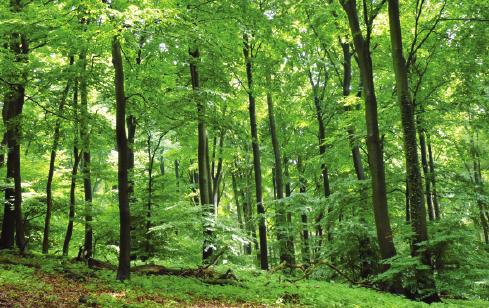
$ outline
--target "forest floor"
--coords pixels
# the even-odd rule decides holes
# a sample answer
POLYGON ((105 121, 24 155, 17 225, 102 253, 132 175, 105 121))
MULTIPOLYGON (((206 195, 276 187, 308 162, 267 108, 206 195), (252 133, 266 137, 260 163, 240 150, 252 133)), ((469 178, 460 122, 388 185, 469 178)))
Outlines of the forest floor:
MULTIPOLYGON (((410 301, 401 297, 362 288, 352 287, 344 284, 307 280, 303 280, 294 283, 285 281, 282 275, 247 271, 236 272, 239 280, 235 284, 225 285, 209 284, 195 278, 172 276, 151 276, 140 274, 133 274, 129 282, 115 282, 115 273, 110 270, 91 270, 83 263, 59 257, 38 255, 20 256, 6 252, 0 252, 0 307, 216 307, 390 307, 429 307, 422 303, 410 301)), ((489 307, 489 302, 477 300, 472 301, 452 300, 445 299, 443 303, 434 306, 469 307, 489 307)))

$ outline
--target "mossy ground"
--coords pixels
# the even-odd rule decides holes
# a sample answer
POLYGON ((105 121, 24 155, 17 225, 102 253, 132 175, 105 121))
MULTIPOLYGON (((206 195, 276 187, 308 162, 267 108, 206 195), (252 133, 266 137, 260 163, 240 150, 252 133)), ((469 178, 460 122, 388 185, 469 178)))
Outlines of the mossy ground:
MULTIPOLYGON (((107 270, 94 271, 87 268, 85 264, 59 257, 32 255, 25 257, 3 252, 0 256, 0 307, 167 307, 340 307, 429 307, 422 303, 410 301, 401 297, 368 289, 353 287, 343 284, 309 280, 302 280, 295 283, 287 282, 284 277, 277 274, 270 274, 249 270, 235 270, 240 281, 238 285, 209 285, 197 279, 172 276, 148 276, 134 274, 129 282, 115 282, 115 273, 107 270)), ((489 307, 489 301, 468 301, 444 299, 444 303, 434 306, 469 307, 489 307)))

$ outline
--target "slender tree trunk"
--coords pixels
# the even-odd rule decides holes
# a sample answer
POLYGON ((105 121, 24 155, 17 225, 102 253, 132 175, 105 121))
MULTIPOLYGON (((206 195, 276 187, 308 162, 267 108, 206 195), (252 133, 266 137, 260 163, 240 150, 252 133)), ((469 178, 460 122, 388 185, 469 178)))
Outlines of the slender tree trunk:
POLYGON ((437 294, 433 275, 430 250, 421 247, 421 244, 428 242, 428 232, 426 222, 426 210, 424 204, 422 182, 417 149, 416 131, 416 127, 413 102, 410 96, 409 85, 407 70, 403 54, 402 38, 399 14, 399 0, 389 0, 388 2, 393 64, 396 77, 396 82, 398 98, 401 110, 401 116, 404 139, 404 145, 408 183, 409 200, 411 212, 411 224, 414 234, 412 240, 412 254, 415 256, 421 255, 421 261, 428 269, 418 269, 416 275, 418 286, 418 291, 424 294, 417 294, 422 297, 423 301, 432 302, 440 300, 437 294))
MULTIPOLYGON (((311 256, 309 238, 309 229, 307 212, 302 210, 301 214, 302 232, 302 261, 306 264, 310 264, 311 260, 311 256)), ((305 195, 307 188, 307 184, 305 176, 304 177, 305 168, 303 164, 302 156, 299 155, 297 162, 297 170, 299 174, 299 179, 300 193, 305 195)))
MULTIPOLYGON (((135 181, 134 177, 135 161, 135 139, 137 127, 137 120, 135 116, 133 111, 129 109, 126 118, 127 133, 128 151, 128 189, 129 207, 131 208, 135 206, 137 201, 135 194, 135 181)), ((135 62, 136 61, 137 71, 140 67, 142 59, 142 50, 145 40, 145 36, 141 34, 135 62)), ((134 249, 134 243, 137 243, 136 235, 134 232, 137 226, 131 225, 130 227, 131 241, 132 245, 131 249, 134 249)), ((132 217, 129 218, 131 222, 135 221, 134 211, 132 211, 132 217)), ((130 258, 138 258, 134 253, 130 258)))
POLYGON ((428 151, 429 163, 429 170, 430 178, 432 189, 431 194, 432 192, 432 197, 435 214, 435 220, 439 220, 441 216, 440 209, 436 187, 436 178, 435 167, 432 149, 430 134, 426 134, 428 151))
MULTIPOLYGON (((46 187, 46 205, 47 205, 45 218, 43 238, 42 249, 42 253, 47 254, 49 247, 49 236, 50 222, 53 202, 52 197, 52 183, 54 175, 55 160, 56 158, 60 135, 61 118, 60 117, 63 112, 65 103, 68 96, 71 84, 71 79, 67 84, 63 92, 58 108, 58 112, 59 116, 56 120, 53 137, 53 141, 51 149, 48 177, 46 187)), ((74 57, 71 57, 70 61, 70 65, 73 65, 74 57)))
MULTIPOLYGON (((292 228, 293 224, 292 219, 292 212, 285 202, 286 208, 285 207, 286 217, 286 225, 287 229, 286 234, 287 238, 286 245, 287 250, 291 257, 292 264, 295 264, 296 260, 295 259, 295 255, 294 234, 292 228)), ((284 166, 285 188, 285 197, 289 198, 292 194, 291 184, 289 170, 289 160, 287 156, 284 156, 283 161, 284 159, 284 166)))
MULTIPOLYGON (((321 102, 318 91, 318 86, 315 86, 311 76, 310 80, 314 95, 314 103, 316 111, 316 117, 318 122, 319 152, 322 162, 321 164, 321 168, 323 183, 323 195, 327 198, 331 195, 328 170, 326 163, 324 161, 327 147, 326 146, 326 133, 321 102)), ((321 241, 323 234, 323 230, 322 221, 324 217, 324 210, 322 207, 316 219, 316 235, 320 238, 319 245, 321 247, 321 241)), ((332 240, 332 235, 328 227, 328 239, 332 240)))
POLYGON ((148 186, 146 216, 146 223, 145 248, 148 258, 151 254, 151 236, 150 232, 151 224, 153 193, 153 178, 154 156, 151 150, 151 135, 152 134, 148 133, 147 140, 148 167, 148 186))
POLYGON ((78 171, 79 164, 81 157, 79 153, 78 144, 79 140, 78 113, 78 79, 75 79, 74 85, 72 107, 73 105, 73 129, 74 133, 73 148, 73 163, 71 175, 70 194, 68 224, 63 247, 63 255, 67 257, 69 250, 69 245, 72 237, 74 220, 75 213, 76 195, 76 179, 78 171))
POLYGON ((176 189, 177 196, 181 195, 180 194, 180 172, 179 170, 180 164, 179 160, 175 160, 174 164, 175 170, 176 189))
MULTIPOLYGON (((359 66, 363 88, 363 95, 365 102, 365 115, 367 127, 367 145, 370 173, 372 177, 372 190, 374 215, 380 251, 382 259, 388 259, 396 255, 388 210, 383 153, 379 134, 377 106, 373 76, 373 72, 369 38, 365 39, 361 31, 355 0, 341 0, 341 3, 348 17, 349 23, 354 45, 357 53, 359 66)), ((396 279, 389 288, 394 292, 402 292, 402 287, 400 280, 396 279)), ((388 269, 388 265, 383 265, 382 270, 384 271, 388 269)))
POLYGON ((246 67, 246 71, 248 87, 249 109, 252 144, 255 185, 256 200, 258 219, 260 254, 260 266, 262 270, 268 270, 268 259, 267 234, 265 216, 265 209, 263 204, 262 187, 262 181, 260 153, 257 128, 256 111, 256 106, 254 92, 254 82, 252 68, 253 70, 252 61, 253 57, 252 46, 249 41, 248 34, 243 34, 243 51, 246 67))
POLYGON ((92 192, 90 163, 91 159, 90 150, 89 117, 90 117, 88 109, 88 91, 86 67, 87 66, 86 53, 85 49, 79 56, 81 68, 80 79, 80 96, 81 100, 80 111, 80 126, 81 144, 82 166, 81 170, 83 175, 84 183, 84 196, 85 206, 84 210, 85 220, 85 232, 83 252, 82 257, 86 259, 91 258, 92 254, 93 246, 92 214, 92 192))
POLYGON ((199 50, 197 48, 188 51, 191 57, 190 62, 190 70, 192 85, 197 106, 198 118, 198 158, 199 180, 200 202, 203 209, 203 218, 204 238, 202 258, 204 262, 210 258, 214 251, 214 244, 212 227, 208 222, 214 215, 213 205, 211 201, 211 191, 209 159, 207 134, 206 121, 206 110, 205 105, 200 94, 200 83, 199 78, 198 63, 200 60, 200 55, 199 50))
POLYGON ((129 150, 125 124, 126 122, 126 100, 124 88, 124 80, 123 65, 121 53, 121 47, 117 37, 114 37, 112 43, 112 62, 114 67, 115 73, 114 83, 115 87, 116 107, 116 134, 118 153, 118 189, 120 221, 120 226, 119 261, 117 275, 117 280, 124 280, 130 278, 130 215, 129 202, 128 179, 129 155, 129 150))
MULTIPOLYGON (((426 134, 425 130, 423 126, 422 115, 424 111, 422 104, 419 104, 419 113, 416 117, 417 125, 417 132, 418 134, 421 153, 421 160, 424 178, 425 190, 425 195, 428 213, 429 220, 432 221, 435 219, 435 213, 432 199, 431 184, 431 175, 429 170, 428 159, 427 147, 425 138, 426 134)), ((416 104, 413 100, 413 109, 415 105, 416 107, 416 104)))
MULTIPOLYGON (((216 208, 216 211, 220 201, 220 189, 219 189, 222 177, 223 163, 223 159, 222 154, 223 156, 224 138, 224 130, 221 130, 217 147, 218 147, 217 169, 214 169, 215 157, 213 157, 212 178, 212 198, 215 210, 216 208)), ((215 152, 216 143, 214 146, 214 150, 215 152)))
POLYGON ((267 103, 272 144, 274 156, 274 168, 276 196, 277 201, 276 218, 277 239, 279 243, 279 247, 280 263, 285 262, 291 266, 293 263, 293 257, 288 246, 286 227, 286 220, 285 205, 282 200, 284 197, 284 186, 282 166, 282 161, 280 146, 277 134, 277 132, 274 111, 273 100, 271 91, 271 78, 268 72, 266 76, 267 84, 267 103))

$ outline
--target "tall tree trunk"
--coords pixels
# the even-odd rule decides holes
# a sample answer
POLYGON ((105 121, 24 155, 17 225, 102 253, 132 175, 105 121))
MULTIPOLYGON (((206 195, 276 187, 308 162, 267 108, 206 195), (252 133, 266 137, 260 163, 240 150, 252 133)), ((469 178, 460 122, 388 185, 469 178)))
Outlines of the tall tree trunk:
MULTIPOLYGON (((292 229, 291 231, 293 225, 292 220, 292 212, 286 203, 287 208, 285 208, 286 216, 286 225, 287 229, 286 234, 287 238, 286 245, 287 250, 291 257, 292 264, 295 264, 296 260, 295 259, 295 255, 294 234, 292 229)), ((283 159, 284 161, 284 166, 285 188, 285 197, 289 198, 292 194, 291 183, 289 171, 289 158, 285 155, 283 159)))
POLYGON ((190 58, 190 70, 192 86, 197 105, 198 119, 198 158, 199 180, 200 202, 203 209, 203 217, 204 239, 202 256, 204 262, 210 258, 214 251, 214 236, 212 230, 212 225, 207 222, 213 219, 214 213, 213 205, 211 201, 211 191, 209 158, 206 122, 206 109, 200 93, 200 84, 198 67, 198 63, 200 60, 200 54, 198 48, 189 50, 190 58))
MULTIPOLYGON (((423 126, 422 116, 424 112, 424 109, 421 103, 418 103, 419 107, 419 113, 416 117, 417 127, 417 132, 418 134, 421 153, 421 160, 424 178, 425 190, 425 195, 428 213, 429 220, 432 221, 435 219, 435 213, 432 199, 431 184, 431 175, 429 169, 428 161, 428 157, 426 139, 426 132, 423 126)), ((413 109, 417 104, 413 100, 413 109)))
POLYGON ((79 165, 81 158, 78 147, 79 139, 78 114, 78 80, 79 79, 75 78, 74 85, 72 105, 73 111, 73 130, 74 134, 73 145, 73 162, 71 175, 70 194, 68 224, 63 247, 63 255, 67 257, 69 250, 69 245, 72 237, 74 220, 75 213, 76 195, 76 179, 79 165))
POLYGON ((87 64, 86 55, 86 49, 79 56, 81 68, 80 79, 80 96, 81 100, 80 109, 80 124, 81 146, 82 166, 81 170, 83 175, 84 185, 84 196, 85 206, 84 210, 85 220, 85 230, 84 243, 82 257, 86 259, 91 258, 92 254, 93 246, 92 214, 92 192, 90 162, 91 161, 90 148, 89 117, 90 117, 88 109, 88 94, 87 75, 86 68, 87 64))
MULTIPOLYGON (((135 187, 134 171, 135 165, 135 140, 137 125, 137 120, 132 111, 128 109, 128 113, 126 117, 127 136, 128 148, 128 191, 129 207, 131 208, 136 204, 135 187)), ((137 66, 140 66, 142 57, 141 56, 144 36, 141 36, 141 39, 139 43, 139 47, 137 51, 136 62, 135 60, 137 66)), ((131 249, 134 249, 134 244, 138 241, 135 237, 136 235, 134 232, 136 228, 133 224, 130 227, 131 241, 132 245, 131 249)), ((132 211, 132 217, 129 218, 132 223, 135 220, 134 211, 132 211)), ((136 257, 133 253, 132 258, 136 257)))
MULTIPOLYGON (((326 131, 324 121, 323 114, 320 97, 318 91, 319 84, 315 85, 310 72, 310 80, 311 86, 313 90, 315 110, 316 110, 316 116, 318 123, 319 152, 321 161, 321 168, 323 183, 323 195, 327 198, 331 195, 328 170, 326 163, 324 161, 327 147, 326 146, 326 131)), ((324 210, 322 207, 316 219, 316 234, 319 238, 319 246, 321 246, 323 231, 322 221, 324 217, 324 210)), ((332 235, 328 227, 328 239, 332 239, 332 235)))
MULTIPOLYGON (((247 231, 243 222, 243 211, 244 207, 241 206, 240 199, 240 193, 238 189, 238 179, 237 172, 239 171, 235 170, 237 171, 232 172, 231 177, 232 175, 232 185, 235 204, 236 208, 237 220, 239 228, 240 231, 245 232, 247 231)), ((243 247, 243 251, 247 250, 246 249, 246 245, 248 244, 244 244, 243 247)), ((243 202, 245 201, 244 199, 243 202)))
POLYGON ((220 131, 218 145, 216 144, 218 140, 215 140, 214 147, 213 151, 216 152, 216 145, 218 148, 217 153, 218 151, 217 166, 215 170, 215 155, 213 155, 212 170, 212 198, 215 210, 216 208, 216 211, 220 201, 220 189, 219 189, 222 178, 223 163, 223 159, 222 154, 223 156, 224 138, 224 131, 223 129, 220 131))
POLYGON ((276 197, 277 200, 276 205, 276 221, 277 239, 279 243, 279 249, 280 263, 285 262, 291 266, 293 263, 293 258, 287 242, 286 221, 285 205, 282 199, 284 198, 284 186, 282 166, 282 159, 279 141, 278 139, 274 111, 273 100, 271 91, 271 80, 270 73, 267 73, 266 77, 267 85, 267 103, 272 144, 274 156, 274 166, 276 197))
MULTIPOLYGON (((372 177, 372 190, 374 215, 378 241, 382 259, 388 259, 396 255, 388 210, 383 153, 379 134, 377 106, 373 76, 372 59, 371 60, 369 35, 366 40, 361 31, 355 0, 341 0, 341 4, 348 17, 350 30, 353 38, 353 42, 358 56, 358 61, 363 88, 363 95, 365 103, 365 115, 367 127, 367 145, 370 173, 372 177)), ((389 288, 394 292, 402 292, 402 286, 397 278, 389 288)), ((381 267, 384 271, 388 269, 388 264, 381 267)))
MULTIPOLYGON (((54 131, 53 136, 53 141, 51 149, 48 175, 46 187, 46 211, 44 227, 42 249, 42 253, 47 254, 49 249, 49 233, 53 199, 52 201, 52 183, 54 175, 55 160, 56 158, 60 135, 61 118, 60 117, 63 112, 64 108, 69 92, 71 84, 71 80, 69 80, 62 94, 62 96, 58 106, 58 118, 56 119, 54 131)), ((70 57, 70 65, 73 65, 74 57, 70 57)))
POLYGON ((126 100, 124 88, 124 80, 123 65, 121 53, 121 47, 117 37, 114 37, 112 43, 112 62, 114 67, 115 73, 114 83, 115 87, 116 107, 116 134, 118 153, 118 192, 120 220, 119 260, 118 264, 117 279, 122 281, 130 277, 130 217, 129 201, 128 180, 129 154, 129 150, 125 124, 126 122, 126 100))
POLYGON ((254 92, 253 67, 252 61, 254 57, 252 43, 251 45, 247 34, 243 34, 243 51, 246 67, 246 71, 248 88, 249 110, 250 123, 252 143, 253 161, 255 182, 256 204, 257 208, 258 220, 260 255, 260 266, 262 270, 268 270, 268 255, 266 222, 264 217, 265 213, 265 209, 263 204, 262 185, 261 162, 257 128, 256 111, 256 106, 254 92))
POLYGON ((432 197, 435 214, 435 219, 438 220, 441 218, 440 208, 436 186, 436 178, 435 167, 432 149, 430 134, 426 134, 428 151, 429 163, 429 168, 430 178, 432 189, 432 197))
MULTIPOLYGON (((0 243, 0 248, 12 248, 14 243, 14 234, 17 247, 23 252, 26 250, 24 223, 22 212, 22 199, 20 150, 22 121, 22 112, 25 99, 25 88, 23 82, 27 77, 27 73, 21 71, 17 77, 22 83, 12 83, 7 90, 4 102, 6 106, 4 117, 4 122, 6 127, 7 157, 7 168, 6 181, 9 186, 5 190, 5 198, 4 213, 0 243)), ((8 46, 15 58, 15 62, 24 62, 28 61, 29 46, 28 41, 25 35, 15 32, 10 35, 8 46)), ((10 8, 13 13, 20 13, 23 7, 19 0, 10 0, 10 8)))
POLYGON ((422 182, 417 149, 416 128, 413 103, 410 94, 407 70, 405 60, 403 55, 402 38, 399 14, 399 0, 388 0, 389 16, 389 20, 393 63, 396 79, 397 93, 401 111, 401 116, 404 139, 404 145, 408 183, 409 200, 411 212, 411 225, 414 234, 412 240, 412 256, 421 256, 421 261, 428 269, 418 269, 416 275, 418 284, 417 291, 422 299, 427 302, 432 302, 440 300, 437 294, 432 268, 430 250, 420 246, 428 241, 428 232, 426 222, 426 210, 424 204, 422 182))
POLYGON ((147 133, 147 143, 148 165, 148 180, 147 195, 146 218, 146 223, 145 248, 148 258, 151 254, 151 236, 150 232, 151 224, 153 193, 153 176, 154 160, 154 156, 151 149, 151 133, 147 133))

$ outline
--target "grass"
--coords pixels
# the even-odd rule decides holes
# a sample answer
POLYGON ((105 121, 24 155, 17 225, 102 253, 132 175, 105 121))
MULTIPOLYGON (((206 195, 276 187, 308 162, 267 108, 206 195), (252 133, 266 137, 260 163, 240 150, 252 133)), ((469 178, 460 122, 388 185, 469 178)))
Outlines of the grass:
MULTIPOLYGON (((180 307, 333 307, 429 307, 423 303, 410 301, 401 297, 368 289, 353 287, 344 284, 310 280, 304 280, 294 283, 284 281, 283 276, 250 270, 234 270, 240 281, 239 285, 211 285, 194 278, 186 278, 174 276, 155 276, 133 275, 129 282, 115 282, 115 273, 107 270, 92 271, 83 264, 64 258, 51 256, 33 255, 22 257, 3 252, 0 255, 0 306, 17 307, 180 307)), ((462 307, 489 307, 489 302, 483 301, 444 300, 444 302, 433 306, 462 307)))

